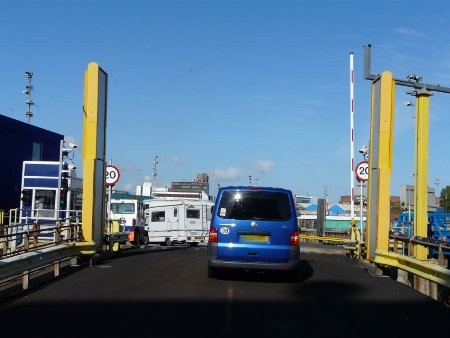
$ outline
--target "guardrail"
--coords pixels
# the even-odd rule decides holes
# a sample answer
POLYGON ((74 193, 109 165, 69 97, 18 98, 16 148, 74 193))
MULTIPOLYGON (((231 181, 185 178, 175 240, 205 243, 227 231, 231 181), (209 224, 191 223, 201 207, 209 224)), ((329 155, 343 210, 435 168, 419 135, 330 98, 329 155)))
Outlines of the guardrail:
MULTIPOLYGON (((450 304, 450 268, 446 257, 450 255, 450 242, 428 238, 408 236, 396 233, 389 234, 390 242, 389 251, 375 250, 375 257, 372 263, 385 274, 396 276, 397 280, 439 301, 450 304), (428 260, 419 260, 414 257, 414 248, 419 245, 429 248, 431 252, 436 252, 436 254, 431 254, 428 260)), ((361 240, 360 231, 355 227, 351 227, 348 233, 341 233, 340 239, 331 233, 325 233, 324 236, 317 236, 315 229, 301 229, 301 233, 300 238, 304 240, 311 240, 326 243, 342 244, 352 258, 366 260, 366 251, 365 242, 361 240)))
POLYGON ((450 252, 450 243, 434 239, 415 236, 408 236, 394 233, 389 236, 392 244, 388 252, 377 249, 375 253, 374 263, 382 269, 389 268, 393 268, 402 271, 406 273, 402 282, 407 285, 439 301, 449 304, 450 298, 450 271, 446 257, 450 252), (437 251, 437 254, 430 254, 427 260, 419 260, 414 257, 415 246, 422 246, 431 249, 430 251, 437 251))
POLYGON ((7 225, 0 225, 0 285, 10 284, 14 282, 18 279, 22 279, 22 289, 27 289, 29 286, 29 280, 31 276, 36 274, 44 269, 52 268, 54 277, 59 275, 62 264, 75 257, 89 257, 95 254, 95 247, 94 243, 83 241, 81 218, 81 213, 77 211, 74 216, 57 220, 52 223, 48 220, 44 224, 41 219, 40 222, 18 223, 11 222, 7 225))
POLYGON ((20 255, 32 251, 36 251, 46 247, 54 246, 65 243, 82 241, 81 223, 78 217, 74 219, 70 218, 57 220, 56 223, 39 223, 33 222, 31 223, 0 226, 0 260, 8 257, 20 255))

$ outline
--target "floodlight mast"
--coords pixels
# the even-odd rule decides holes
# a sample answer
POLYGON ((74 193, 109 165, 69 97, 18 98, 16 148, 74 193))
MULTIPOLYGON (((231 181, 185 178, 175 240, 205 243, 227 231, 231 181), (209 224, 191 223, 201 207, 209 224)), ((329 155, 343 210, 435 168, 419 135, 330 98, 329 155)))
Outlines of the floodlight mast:
POLYGON ((31 92, 33 88, 32 84, 31 86, 31 81, 33 76, 33 72, 30 72, 28 71, 24 73, 25 77, 27 77, 28 81, 28 85, 26 86, 24 91, 22 91, 27 97, 26 103, 28 108, 26 114, 28 124, 29 122, 30 124, 30 120, 33 115, 33 114, 31 111, 31 106, 35 104, 34 103, 31 99, 31 92))
POLYGON ((154 159, 153 164, 154 164, 153 171, 153 177, 154 185, 156 185, 157 172, 157 168, 158 160, 157 160, 159 156, 160 155, 154 155, 154 159))

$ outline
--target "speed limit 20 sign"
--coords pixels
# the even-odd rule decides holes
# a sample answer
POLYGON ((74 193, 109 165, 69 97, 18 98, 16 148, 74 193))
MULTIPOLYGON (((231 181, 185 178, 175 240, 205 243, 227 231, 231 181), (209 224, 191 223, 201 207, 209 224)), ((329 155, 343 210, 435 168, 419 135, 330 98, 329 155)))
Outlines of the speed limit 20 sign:
POLYGON ((368 161, 363 161, 359 163, 358 163, 355 169, 357 179, 360 181, 366 181, 368 180, 369 172, 369 166, 368 161))
POLYGON ((106 186, 113 186, 116 184, 120 177, 120 174, 118 168, 112 165, 108 165, 106 168, 106 186))

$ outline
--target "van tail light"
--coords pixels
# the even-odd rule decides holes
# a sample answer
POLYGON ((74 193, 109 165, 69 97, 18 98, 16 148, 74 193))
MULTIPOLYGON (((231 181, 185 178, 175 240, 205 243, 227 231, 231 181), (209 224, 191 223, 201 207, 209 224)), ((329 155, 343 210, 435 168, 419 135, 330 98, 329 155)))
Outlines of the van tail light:
POLYGON ((133 219, 132 221, 132 225, 135 226, 136 226, 136 219, 133 219))
POLYGON ((218 232, 216 228, 212 227, 210 227, 209 236, 209 242, 218 242, 218 232))
POLYGON ((290 238, 290 245, 295 246, 299 246, 299 237, 300 239, 299 232, 297 231, 293 231, 292 233, 291 231, 290 238))

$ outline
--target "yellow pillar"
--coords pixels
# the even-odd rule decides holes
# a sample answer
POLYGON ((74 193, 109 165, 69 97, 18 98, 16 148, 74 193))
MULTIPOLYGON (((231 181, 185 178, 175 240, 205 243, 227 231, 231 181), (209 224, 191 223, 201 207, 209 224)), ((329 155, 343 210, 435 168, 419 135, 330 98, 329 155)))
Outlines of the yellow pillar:
POLYGON ((386 71, 373 81, 372 90, 372 106, 370 131, 369 162, 368 197, 367 235, 366 245, 367 249, 367 258, 372 261, 375 257, 375 250, 378 249, 388 251, 389 241, 390 209, 390 182, 392 166, 394 111, 395 83, 392 77, 392 73, 386 71))
POLYGON ((84 241, 94 241, 96 250, 101 250, 103 241, 105 214, 105 177, 106 167, 105 163, 106 141, 107 89, 107 75, 95 62, 91 62, 85 74, 84 91, 84 104, 83 155, 83 182, 82 221, 84 241))
MULTIPOLYGON (((428 159, 429 137, 429 97, 432 95, 425 88, 417 91, 416 98, 416 112, 415 151, 415 168, 414 177, 415 181, 414 200, 414 232, 415 236, 427 237, 428 207, 428 159)), ((423 260, 427 259, 428 249, 423 246, 416 246, 415 257, 423 260)))

